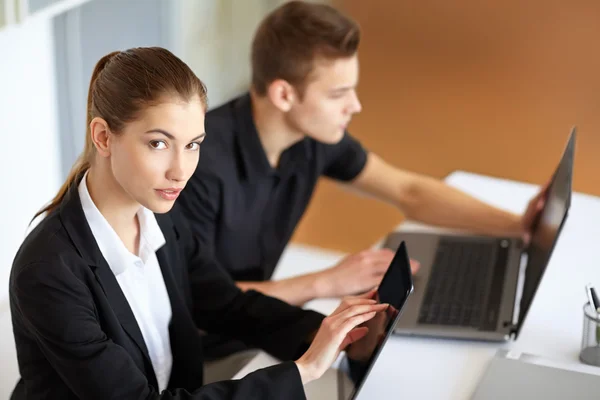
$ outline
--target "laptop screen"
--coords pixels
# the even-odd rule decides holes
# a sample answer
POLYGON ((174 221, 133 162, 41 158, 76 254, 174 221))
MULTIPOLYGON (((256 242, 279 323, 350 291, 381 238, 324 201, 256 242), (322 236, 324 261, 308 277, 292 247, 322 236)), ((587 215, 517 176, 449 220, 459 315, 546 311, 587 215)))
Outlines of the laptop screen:
POLYGON ((369 330, 367 335, 352 345, 356 347, 348 352, 344 362, 340 367, 338 379, 339 398, 345 400, 354 399, 365 382, 385 343, 388 339, 401 315, 401 311, 409 296, 413 290, 413 286, 409 260, 405 243, 402 242, 384 276, 376 294, 376 300, 381 303, 386 303, 390 305, 386 311, 380 312, 371 320, 364 324, 369 330))
POLYGON ((545 205, 537 222, 534 227, 530 245, 526 252, 528 258, 519 315, 519 328, 525 318, 548 263, 567 215, 571 200, 573 167, 575 147, 576 131, 574 127, 562 157, 549 185, 545 205))

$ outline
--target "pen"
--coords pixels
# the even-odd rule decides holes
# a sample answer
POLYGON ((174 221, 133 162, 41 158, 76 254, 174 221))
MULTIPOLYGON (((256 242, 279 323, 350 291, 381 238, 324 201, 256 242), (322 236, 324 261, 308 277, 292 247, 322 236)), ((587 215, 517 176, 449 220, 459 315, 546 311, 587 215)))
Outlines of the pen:
POLYGON ((597 312, 599 308, 600 310, 600 300, 599 300, 595 290, 594 287, 590 287, 590 291, 591 297, 593 302, 592 305, 597 312))
POLYGON ((594 300, 592 296, 592 292, 591 291, 592 287, 590 283, 588 283, 585 288, 586 290, 586 294, 588 298, 588 301, 591 307, 595 309, 596 309, 595 305, 594 304, 594 300))

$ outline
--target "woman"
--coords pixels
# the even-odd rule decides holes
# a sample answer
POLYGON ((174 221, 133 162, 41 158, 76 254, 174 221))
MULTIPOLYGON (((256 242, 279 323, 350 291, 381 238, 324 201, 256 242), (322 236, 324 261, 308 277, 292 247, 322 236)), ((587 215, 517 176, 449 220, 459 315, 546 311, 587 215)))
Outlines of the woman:
POLYGON ((197 165, 204 129, 204 116, 207 107, 205 87, 187 66, 167 50, 159 48, 137 48, 104 56, 95 67, 89 89, 85 149, 59 193, 39 214, 47 215, 25 240, 15 258, 10 277, 10 303, 21 378, 11 398, 18 399, 112 399, 173 398, 229 399, 304 398, 302 385, 322 375, 343 348, 367 334, 365 327, 356 327, 387 307, 366 297, 347 299, 332 315, 324 319, 320 314, 302 310, 255 292, 241 292, 201 251, 173 204, 197 165), (198 329, 233 336, 289 362, 251 374, 242 380, 219 382, 202 387, 202 352, 198 329))

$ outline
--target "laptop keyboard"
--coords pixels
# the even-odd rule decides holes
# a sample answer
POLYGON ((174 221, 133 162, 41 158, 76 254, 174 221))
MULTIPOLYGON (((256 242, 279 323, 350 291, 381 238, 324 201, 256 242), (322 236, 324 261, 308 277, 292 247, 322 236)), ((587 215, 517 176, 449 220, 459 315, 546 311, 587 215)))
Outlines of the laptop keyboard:
POLYGON ((495 331, 499 315, 504 277, 506 271, 509 246, 507 240, 479 241, 475 242, 457 238, 445 238, 441 239, 434 261, 422 304, 420 310, 418 323, 425 324, 459 326, 476 328, 480 330, 495 331))

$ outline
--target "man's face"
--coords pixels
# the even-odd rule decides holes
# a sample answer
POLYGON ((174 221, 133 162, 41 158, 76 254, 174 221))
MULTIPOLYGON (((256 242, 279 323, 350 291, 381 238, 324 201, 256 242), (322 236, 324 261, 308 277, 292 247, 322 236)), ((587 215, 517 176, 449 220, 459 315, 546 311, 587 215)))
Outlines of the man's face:
POLYGON ((359 72, 359 66, 357 54, 350 57, 327 61, 323 60, 316 62, 302 99, 294 103, 290 110, 286 115, 287 123, 295 130, 320 142, 334 144, 340 141, 353 115, 361 111, 361 106, 356 91, 359 72))

